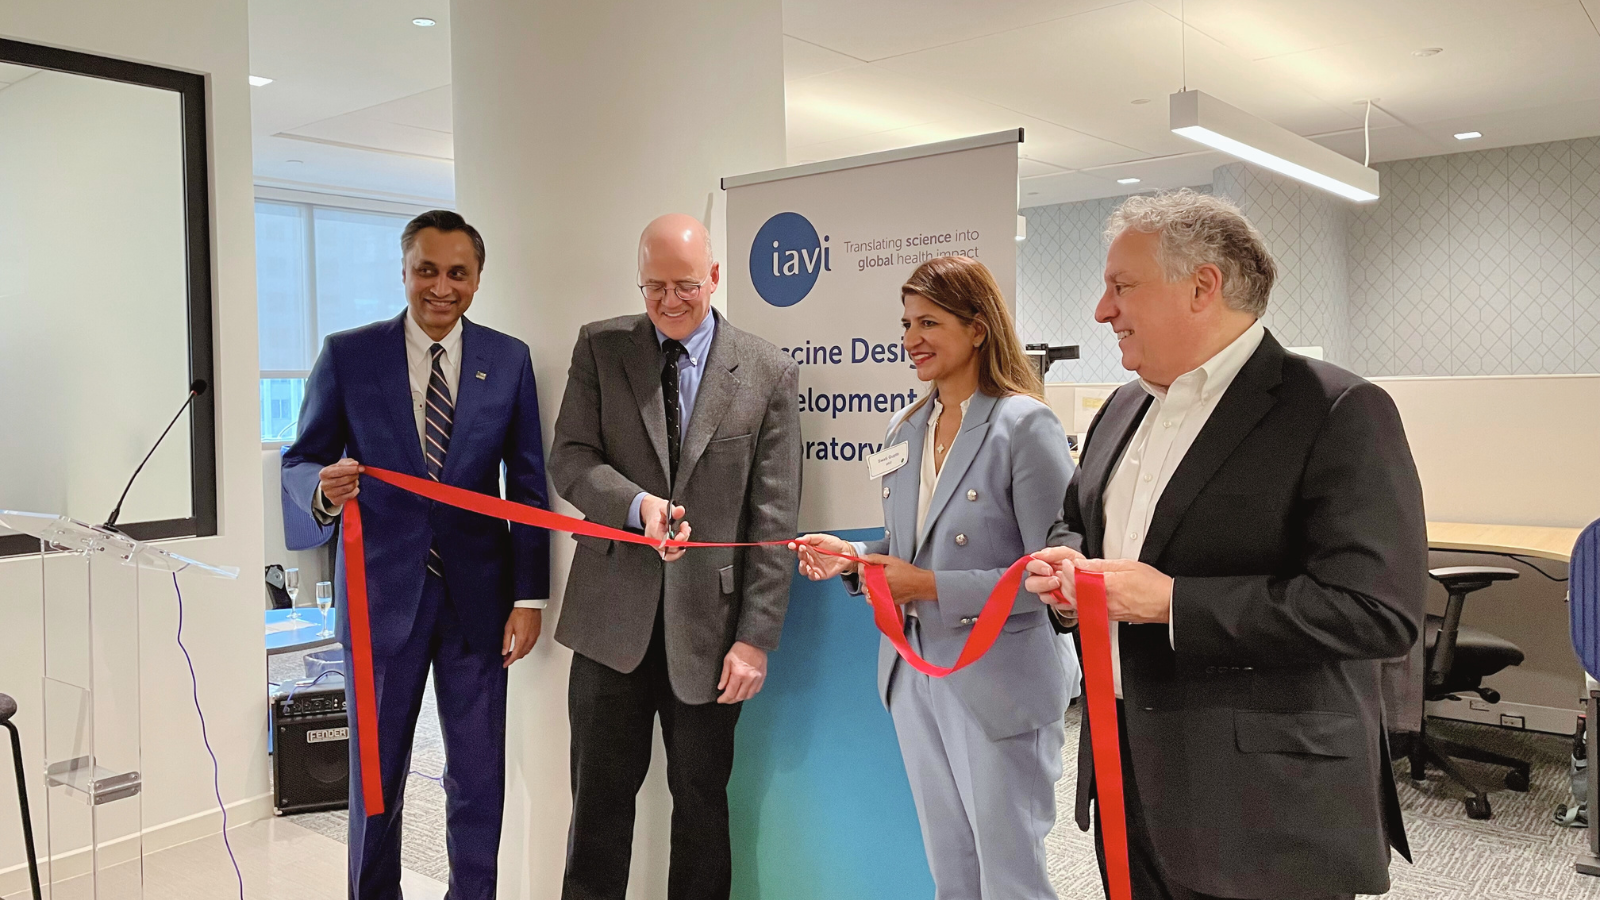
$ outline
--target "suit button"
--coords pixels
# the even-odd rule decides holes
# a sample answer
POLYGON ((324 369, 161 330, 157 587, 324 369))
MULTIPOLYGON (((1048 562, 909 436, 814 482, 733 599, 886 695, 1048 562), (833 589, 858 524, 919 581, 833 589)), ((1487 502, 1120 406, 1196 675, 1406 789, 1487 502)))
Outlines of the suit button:
POLYGON ((1217 670, 1217 666, 1207 666, 1205 670, 1206 674, 1216 674, 1217 670))
POLYGON ((969 489, 966 496, 969 501, 976 501, 978 498, 978 492, 974 489, 969 489))
POLYGON ((955 543, 959 546, 965 546, 967 543, 967 538, 965 534, 957 534, 954 539, 955 543))
POLYGON ((886 499, 890 497, 891 492, 889 487, 884 487, 882 491, 882 497, 886 499))

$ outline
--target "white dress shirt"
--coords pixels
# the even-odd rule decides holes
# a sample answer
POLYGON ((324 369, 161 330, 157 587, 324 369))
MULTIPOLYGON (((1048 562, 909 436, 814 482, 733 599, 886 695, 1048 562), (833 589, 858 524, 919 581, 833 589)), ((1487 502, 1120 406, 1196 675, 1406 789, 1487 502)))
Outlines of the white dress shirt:
MULTIPOLYGON (((460 370, 463 326, 460 319, 442 339, 434 341, 417 323, 409 312, 403 318, 411 402, 420 447, 427 453, 425 415, 427 390, 432 371, 432 347, 436 342, 444 348, 440 358, 440 364, 453 406, 457 402, 460 370)), ((337 516, 342 508, 329 504, 318 486, 314 506, 327 516, 337 516)), ((547 606, 547 600, 517 600, 514 605, 519 607, 542 609, 547 606)))
MULTIPOLYGON (((1140 385, 1154 398, 1106 486, 1103 505, 1105 514, 1103 556, 1108 559, 1138 559, 1156 507, 1168 483, 1233 380, 1259 346, 1265 333, 1259 319, 1234 341, 1201 366, 1181 376, 1165 389, 1140 379, 1140 385)), ((1111 623, 1111 654, 1116 697, 1123 697, 1118 622, 1111 623)), ((1175 647, 1176 608, 1169 612, 1169 639, 1175 647)))
MULTIPOLYGON (((916 521, 916 530, 913 543, 913 559, 921 543, 921 538, 932 497, 937 487, 943 466, 935 467, 936 433, 944 408, 936 395, 931 401, 933 407, 926 429, 919 480, 919 490, 916 521)), ((959 404, 963 422, 971 400, 970 396, 959 404)))

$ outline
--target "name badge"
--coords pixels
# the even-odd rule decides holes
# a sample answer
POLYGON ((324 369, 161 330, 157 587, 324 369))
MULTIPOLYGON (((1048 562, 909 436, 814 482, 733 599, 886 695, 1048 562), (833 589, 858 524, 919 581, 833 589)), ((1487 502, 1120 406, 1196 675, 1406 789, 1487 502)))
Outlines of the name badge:
POLYGON ((867 457, 867 465, 870 479, 877 479, 898 469, 906 464, 909 458, 908 442, 902 442, 867 457))

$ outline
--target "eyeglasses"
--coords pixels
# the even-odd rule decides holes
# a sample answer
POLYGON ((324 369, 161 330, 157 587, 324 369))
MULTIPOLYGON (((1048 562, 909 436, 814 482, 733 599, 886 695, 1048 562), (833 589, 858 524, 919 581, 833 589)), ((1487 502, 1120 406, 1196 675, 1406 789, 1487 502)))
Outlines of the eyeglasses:
MULTIPOLYGON (((698 283, 678 282, 671 285, 673 292, 679 300, 690 301, 698 298, 704 286, 710 282, 709 278, 698 283)), ((668 285, 660 283, 638 285, 642 295, 648 300, 655 302, 663 301, 666 297, 668 285)))

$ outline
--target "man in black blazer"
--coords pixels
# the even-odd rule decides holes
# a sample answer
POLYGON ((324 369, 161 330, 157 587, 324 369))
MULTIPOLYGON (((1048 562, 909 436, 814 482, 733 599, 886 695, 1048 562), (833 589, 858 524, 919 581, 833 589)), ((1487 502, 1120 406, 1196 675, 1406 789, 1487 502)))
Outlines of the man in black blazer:
MULTIPOLYGON (((1104 573, 1112 631, 1134 898, 1309 900, 1387 892, 1390 846, 1410 859, 1384 739, 1378 661, 1405 654, 1418 637, 1425 595, 1427 546, 1420 484, 1395 405, 1383 390, 1336 366, 1289 353, 1261 326, 1276 267, 1256 231, 1228 200, 1183 191, 1128 200, 1111 219, 1105 285, 1095 318, 1116 330, 1124 366, 1140 376, 1111 395, 1094 422, 1043 560, 1030 564, 1029 591, 1072 590, 1073 569, 1104 573)), ((1080 743, 1076 820, 1087 831, 1094 782, 1087 724, 1080 743)))

